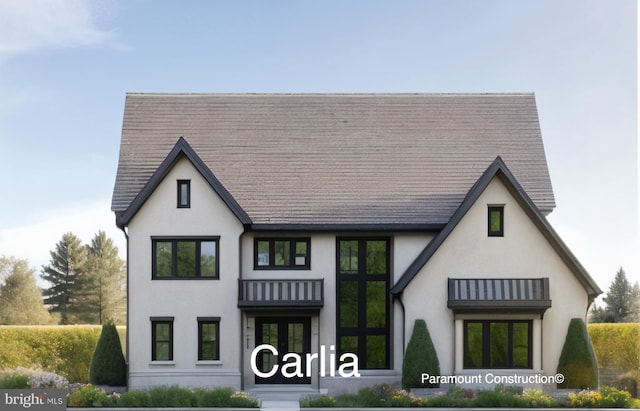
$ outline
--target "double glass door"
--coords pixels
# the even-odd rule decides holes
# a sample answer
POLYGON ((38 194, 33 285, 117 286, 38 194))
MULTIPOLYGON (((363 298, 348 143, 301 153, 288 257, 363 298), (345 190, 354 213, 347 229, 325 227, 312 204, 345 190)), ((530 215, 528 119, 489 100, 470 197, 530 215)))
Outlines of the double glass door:
POLYGON ((310 317, 256 317, 256 346, 263 344, 269 344, 279 352, 277 356, 266 350, 262 350, 258 355, 256 361, 257 368, 264 373, 269 373, 278 364, 278 370, 274 375, 267 378, 262 378, 256 375, 256 384, 311 384, 311 378, 306 375, 311 373, 306 368, 306 354, 310 352, 310 317), (285 377, 281 372, 283 364, 282 359, 286 353, 295 353, 300 356, 301 362, 302 377, 285 377))

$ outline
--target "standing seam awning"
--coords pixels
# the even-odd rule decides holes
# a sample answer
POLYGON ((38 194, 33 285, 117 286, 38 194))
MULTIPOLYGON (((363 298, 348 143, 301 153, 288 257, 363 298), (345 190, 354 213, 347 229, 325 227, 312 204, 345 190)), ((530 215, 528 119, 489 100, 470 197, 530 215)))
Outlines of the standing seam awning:
POLYGON ((448 307, 456 313, 509 312, 525 312, 542 313, 552 306, 549 294, 549 278, 533 278, 507 279, 503 278, 473 279, 464 279, 448 278, 448 307))

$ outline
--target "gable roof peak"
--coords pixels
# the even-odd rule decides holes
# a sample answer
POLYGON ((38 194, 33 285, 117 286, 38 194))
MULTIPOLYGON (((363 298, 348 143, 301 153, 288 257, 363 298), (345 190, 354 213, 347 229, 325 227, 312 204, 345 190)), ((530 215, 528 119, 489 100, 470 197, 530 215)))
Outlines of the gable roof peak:
POLYGON ((197 170, 234 214, 242 224, 251 224, 251 219, 228 191, 220 182, 210 169, 202 160, 183 136, 181 135, 171 150, 138 194, 123 213, 117 214, 116 219, 116 223, 118 227, 122 228, 129 224, 131 220, 179 160, 185 156, 197 170))
POLYGON ((400 295, 412 280, 428 262, 475 203, 494 178, 499 177, 507 189, 558 254, 585 289, 591 301, 603 292, 590 275, 577 259, 555 231, 548 221, 522 187, 500 156, 497 156, 493 162, 489 165, 469 191, 449 222, 445 226, 428 244, 402 275, 398 281, 391 289, 391 294, 400 295))

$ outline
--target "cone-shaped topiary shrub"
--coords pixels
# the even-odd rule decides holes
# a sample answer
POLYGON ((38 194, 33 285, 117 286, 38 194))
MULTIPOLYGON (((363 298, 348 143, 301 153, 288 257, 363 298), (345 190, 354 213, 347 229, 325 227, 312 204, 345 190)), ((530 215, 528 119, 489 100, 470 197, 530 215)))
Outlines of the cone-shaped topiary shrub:
POLYGON ((126 364, 122 350, 118 333, 114 322, 108 322, 103 325, 98 342, 91 361, 89 376, 90 383, 97 385, 122 386, 126 386, 126 364))
POLYGON ((573 318, 570 322, 564 345, 561 352, 557 372, 563 374, 565 378, 563 383, 559 384, 557 388, 597 389, 598 385, 598 376, 597 361, 595 355, 584 321, 579 318, 573 318))
POLYGON ((411 338, 407 346, 403 363, 402 380, 402 386, 404 389, 417 388, 434 388, 439 386, 439 384, 431 384, 427 382, 422 383, 422 374, 427 373, 433 376, 440 376, 439 360, 425 321, 420 319, 415 321, 411 338))

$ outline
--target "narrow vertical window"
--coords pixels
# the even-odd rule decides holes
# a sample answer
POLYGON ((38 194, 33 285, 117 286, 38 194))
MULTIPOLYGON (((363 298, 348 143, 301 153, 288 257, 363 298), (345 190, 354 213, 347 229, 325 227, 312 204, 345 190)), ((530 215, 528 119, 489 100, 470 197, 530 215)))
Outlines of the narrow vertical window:
POLYGON ((173 317, 151 317, 152 335, 152 361, 173 361, 173 317))
POLYGON ((190 208, 190 180, 177 180, 177 208, 190 208))
POLYGON ((488 236, 495 237, 504 237, 504 206, 488 206, 488 236))
POLYGON ((390 239, 362 239, 338 238, 337 243, 337 324, 338 354, 349 353, 358 354, 361 369, 389 369, 391 353, 390 338, 390 305, 388 288, 390 275, 390 239))
POLYGON ((211 360, 219 360, 219 327, 220 317, 198 317, 198 360, 204 361, 211 360))

